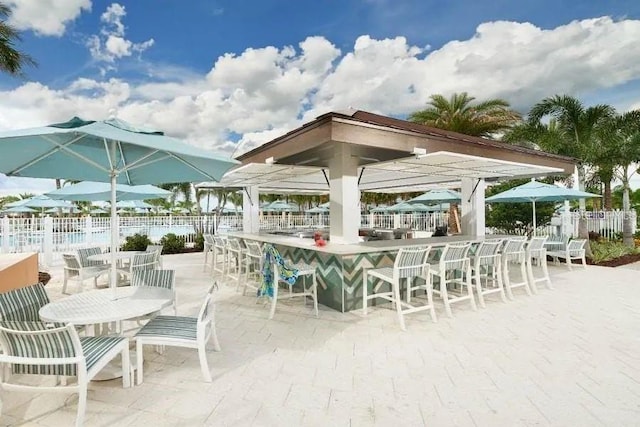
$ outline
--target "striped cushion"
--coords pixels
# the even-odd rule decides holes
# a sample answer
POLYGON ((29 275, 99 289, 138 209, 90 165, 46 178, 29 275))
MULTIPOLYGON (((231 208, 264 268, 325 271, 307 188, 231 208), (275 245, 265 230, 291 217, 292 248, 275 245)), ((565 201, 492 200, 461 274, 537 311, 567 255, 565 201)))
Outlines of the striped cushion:
POLYGON ((104 336, 98 336, 96 337, 81 337, 80 340, 84 357, 85 357, 87 370, 89 370, 98 362, 102 359, 104 355, 110 351, 115 347, 127 339, 126 337, 104 336))
POLYGON ((174 338, 190 340, 195 341, 197 336, 197 318, 193 317, 177 316, 157 316, 149 322, 140 330, 136 333, 135 337, 151 337, 174 338))
POLYGON ((394 267, 398 269, 398 278, 406 278, 419 276, 423 274, 425 264, 429 249, 411 250, 403 250, 401 249, 398 254, 394 263, 394 267))
POLYGON ((175 270, 134 270, 132 274, 131 286, 142 286, 155 287, 173 290, 175 279, 175 270))
POLYGON ((100 261, 89 260, 88 257, 93 255, 97 255, 103 253, 99 247, 95 247, 93 248, 86 248, 78 249, 78 256, 80 263, 81 267, 98 266, 104 265, 104 262, 100 261))
MULTIPOLYGON (((5 351, 10 355, 22 357, 55 358, 65 358, 76 357, 72 339, 68 329, 41 335, 19 335, 2 331, 8 347, 5 351)), ((12 372, 18 374, 58 375, 71 376, 77 375, 77 368, 76 364, 54 365, 39 365, 13 364, 12 372)), ((45 322, 30 322, 2 321, 0 325, 8 329, 23 331, 37 331, 50 329, 45 322)))
POLYGON ((12 290, 8 292, 0 294, 0 317, 4 320, 27 321, 36 321, 40 320, 39 315, 39 311, 41 307, 49 303, 49 298, 42 282, 37 284, 17 289, 12 290))

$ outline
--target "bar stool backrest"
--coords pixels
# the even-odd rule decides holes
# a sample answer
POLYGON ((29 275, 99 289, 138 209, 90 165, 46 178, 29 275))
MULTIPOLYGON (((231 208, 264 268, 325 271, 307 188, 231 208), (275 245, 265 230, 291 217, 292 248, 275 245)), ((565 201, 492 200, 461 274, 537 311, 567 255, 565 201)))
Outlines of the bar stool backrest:
POLYGON ((214 239, 212 235, 208 234, 203 234, 203 238, 206 244, 211 246, 214 245, 214 239))
POLYGON ((542 237, 533 237, 529 240, 527 248, 530 252, 541 251, 544 247, 545 242, 546 242, 548 237, 544 236, 542 237))
POLYGON ((469 262, 468 253, 471 247, 471 243, 455 244, 447 244, 444 249, 440 257, 439 264, 440 262, 441 269, 458 270, 467 268, 466 264, 469 262))
POLYGON ((430 246, 425 248, 401 248, 398 253, 394 262, 394 273, 398 278, 421 277, 426 275, 426 269, 428 265, 427 260, 431 248, 430 246))
POLYGON ((238 251, 238 253, 241 249, 241 247, 240 240, 236 238, 228 238, 227 241, 227 246, 228 250, 234 251, 238 251))
POLYGON ((483 241, 479 246, 474 255, 475 264, 478 266, 481 265, 485 266, 488 265, 494 265, 500 255, 499 252, 503 244, 502 240, 492 240, 488 241, 483 241))
POLYGON ((260 243, 253 241, 245 241, 245 245, 247 249, 247 256, 262 259, 262 248, 260 244, 260 243))
POLYGON ((224 237, 218 236, 213 236, 214 246, 216 246, 218 248, 225 248, 226 246, 226 240, 224 237))

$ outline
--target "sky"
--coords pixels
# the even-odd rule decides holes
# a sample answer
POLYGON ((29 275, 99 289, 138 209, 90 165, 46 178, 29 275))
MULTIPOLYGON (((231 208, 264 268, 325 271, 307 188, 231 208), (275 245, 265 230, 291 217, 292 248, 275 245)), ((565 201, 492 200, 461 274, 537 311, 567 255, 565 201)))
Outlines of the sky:
MULTIPOLYGON (((115 116, 139 125, 158 129, 198 146, 235 155, 268 141, 328 111, 355 108, 401 118, 425 106, 431 95, 465 91, 479 99, 502 97, 523 114, 544 97, 562 94, 576 96, 587 105, 607 103, 621 112, 640 107, 640 3, 636 0, 539 0, 533 1, 487 0, 254 0, 143 0, 114 2, 95 0, 1 0, 13 10, 10 23, 21 31, 22 41, 18 47, 38 61, 36 68, 27 68, 24 79, 0 74, 0 131, 59 122, 77 116, 95 121, 115 116)), ((21 192, 42 192, 54 188, 50 180, 8 178, 0 174, 0 195, 21 192)))

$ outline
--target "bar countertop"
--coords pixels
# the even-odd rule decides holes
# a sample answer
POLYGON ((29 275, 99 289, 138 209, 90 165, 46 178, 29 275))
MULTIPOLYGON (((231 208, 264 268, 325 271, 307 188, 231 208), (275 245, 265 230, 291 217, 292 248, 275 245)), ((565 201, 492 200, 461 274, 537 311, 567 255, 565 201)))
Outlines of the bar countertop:
POLYGON ((262 232, 258 233, 231 232, 227 235, 239 238, 292 247, 306 249, 328 254, 341 255, 352 255, 356 254, 398 250, 403 247, 422 246, 427 246, 442 247, 449 243, 464 242, 480 242, 487 238, 502 238, 507 236, 480 236, 458 235, 439 237, 371 241, 352 244, 337 244, 329 242, 323 247, 316 246, 313 239, 276 235, 262 232))

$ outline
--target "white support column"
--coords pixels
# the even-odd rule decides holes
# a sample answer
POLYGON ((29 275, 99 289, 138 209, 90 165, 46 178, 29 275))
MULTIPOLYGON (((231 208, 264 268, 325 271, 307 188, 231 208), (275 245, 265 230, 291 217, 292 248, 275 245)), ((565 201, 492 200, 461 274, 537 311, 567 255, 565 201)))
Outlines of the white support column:
POLYGON ((51 266, 53 258, 52 251, 53 253, 53 218, 47 215, 44 219, 44 228, 43 245, 44 259, 40 261, 47 267, 51 266))
POLYGON ((484 179, 467 178, 463 178, 462 183, 461 222, 462 234, 476 236, 485 236, 485 187, 486 185, 484 179))
POLYGON ((259 187, 246 187, 243 192, 243 232, 248 233, 258 233, 260 229, 259 212, 259 187))
POLYGON ((10 220, 8 216, 4 216, 2 219, 2 227, 1 227, 3 239, 2 237, 2 253, 9 253, 10 251, 10 220))
POLYGON ((357 158, 352 156, 350 148, 347 144, 339 144, 334 151, 334 156, 330 161, 329 167, 330 185, 330 239, 332 243, 349 244, 359 242, 359 197, 357 169, 358 167, 357 158))

